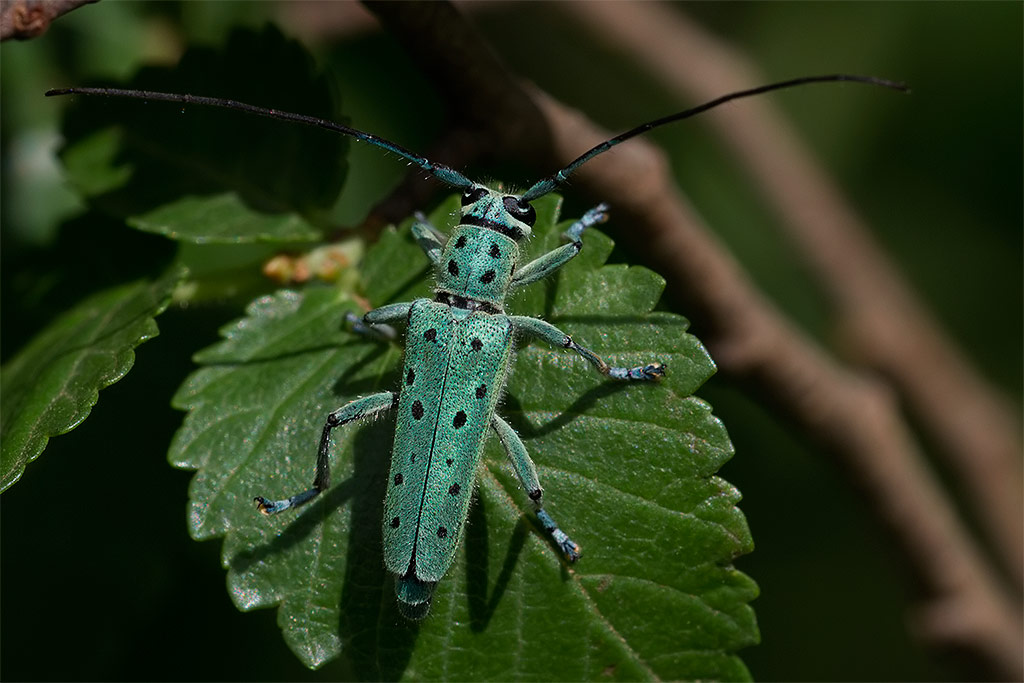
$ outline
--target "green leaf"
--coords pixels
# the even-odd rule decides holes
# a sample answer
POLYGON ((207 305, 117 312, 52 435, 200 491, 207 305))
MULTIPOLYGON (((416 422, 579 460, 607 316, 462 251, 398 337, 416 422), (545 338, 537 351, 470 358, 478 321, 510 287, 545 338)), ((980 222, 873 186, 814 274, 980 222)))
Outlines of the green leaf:
MULTIPOLYGON (((136 228, 196 243, 263 241, 288 242, 317 240, 322 221, 338 196, 345 177, 347 140, 340 135, 297 125, 289 126, 239 112, 203 106, 77 95, 66 116, 63 131, 67 142, 61 153, 69 179, 94 205, 125 219, 136 228)), ((276 27, 268 26, 260 31, 236 28, 223 48, 192 46, 174 69, 151 67, 141 70, 124 88, 214 96, 339 121, 340 108, 330 81, 316 67, 313 59, 298 42, 286 39, 276 27)))
POLYGON ((0 460, 0 492, 20 478, 26 466, 40 455, 50 437, 68 432, 85 419, 98 399, 98 391, 120 380, 134 364, 134 348, 158 334, 154 317, 163 311, 169 303, 172 290, 181 279, 182 273, 176 270, 155 281, 142 281, 106 289, 89 297, 58 318, 38 335, 4 367, 0 391, 3 395, 0 460))
POLYGON ((319 231, 297 213, 266 214, 249 208, 235 193, 226 193, 205 197, 189 196, 163 205, 156 209, 128 219, 128 223, 141 230, 164 235, 172 239, 190 241, 198 244, 211 243, 230 243, 316 241, 321 235, 319 231))
MULTIPOLYGON (((233 601, 243 610, 278 605, 278 622, 291 649, 311 668, 339 656, 350 677, 429 679, 749 679, 735 651, 758 642, 756 622, 748 602, 758 595, 756 585, 730 563, 753 548, 736 489, 714 474, 734 452, 722 425, 693 393, 714 371, 714 365, 681 316, 651 311, 662 291, 663 280, 647 269, 604 265, 613 243, 598 231, 587 231, 583 253, 560 272, 512 301, 512 312, 541 315, 619 365, 665 361, 669 375, 659 385, 610 383, 574 353, 532 345, 521 348, 500 411, 523 437, 545 486, 545 507, 583 548, 583 560, 568 567, 540 529, 526 496, 495 439, 488 446, 460 557, 438 588, 429 617, 418 623, 407 622, 396 610, 392 579, 382 568, 380 530, 394 419, 340 429, 334 440, 333 487, 297 512, 264 519, 253 507, 254 495, 280 497, 308 489, 325 414, 355 397, 397 386, 401 347, 368 341, 343 329, 343 312, 357 309, 347 296, 325 287, 282 293, 253 302, 244 318, 224 329, 224 340, 198 355, 201 366, 178 391, 174 405, 190 411, 170 450, 171 463, 198 471, 190 488, 189 530, 197 540, 225 535, 222 556, 233 601)), ((427 261, 405 230, 387 232, 365 259, 366 291, 374 305, 429 293, 427 261)), ((539 216, 531 251, 535 255, 559 243, 558 200, 537 201, 539 216)), ((448 229, 458 198, 435 211, 434 222, 448 229)))

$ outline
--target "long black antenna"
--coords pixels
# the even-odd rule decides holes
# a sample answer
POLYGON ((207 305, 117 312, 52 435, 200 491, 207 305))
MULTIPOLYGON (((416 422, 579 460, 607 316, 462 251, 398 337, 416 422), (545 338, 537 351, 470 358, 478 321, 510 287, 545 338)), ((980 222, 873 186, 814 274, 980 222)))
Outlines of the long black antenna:
POLYGON ((218 107, 240 111, 258 116, 316 127, 343 134, 374 145, 399 155, 428 172, 443 182, 460 189, 467 189, 474 186, 473 182, 460 173, 444 165, 432 161, 384 138, 325 119, 252 105, 230 99, 182 94, 112 88, 73 87, 47 90, 45 96, 78 95, 94 95, 144 100, 162 101, 218 107))
MULTIPOLYGON (((464 190, 474 187, 474 183, 456 170, 428 159, 384 138, 325 119, 247 104, 230 99, 182 94, 112 88, 73 87, 46 91, 46 96, 72 95, 77 94, 194 104, 230 109, 268 118, 298 123, 346 135, 399 155, 449 185, 464 190)), ((728 94, 701 105, 642 124, 595 146, 555 173, 537 182, 522 195, 522 200, 531 201, 552 192, 567 181, 568 177, 586 162, 625 141, 650 130, 679 120, 686 119, 733 100, 782 89, 813 83, 844 81, 880 86, 906 92, 910 90, 904 84, 872 77, 842 74, 796 78, 728 94)))
POLYGON ((522 200, 531 201, 555 190, 566 181, 568 177, 586 162, 625 141, 650 130, 679 120, 686 119, 733 100, 782 89, 813 83, 844 81, 868 84, 889 88, 905 92, 910 91, 904 84, 872 77, 842 74, 834 74, 797 78, 731 93, 720 97, 698 106, 642 124, 595 146, 555 173, 537 182, 522 195, 522 200))

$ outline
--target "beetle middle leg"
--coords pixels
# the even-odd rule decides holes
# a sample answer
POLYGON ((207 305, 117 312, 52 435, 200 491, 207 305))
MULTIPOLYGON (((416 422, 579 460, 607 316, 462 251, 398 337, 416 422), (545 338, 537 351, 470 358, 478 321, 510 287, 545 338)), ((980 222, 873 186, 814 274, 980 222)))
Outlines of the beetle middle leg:
POLYGON ((631 368, 612 366, 591 350, 576 343, 569 335, 547 322, 536 318, 521 316, 512 316, 511 319, 516 331, 542 340, 551 344, 572 350, 591 363, 600 372, 611 379, 630 381, 647 381, 658 380, 665 375, 665 365, 659 362, 654 362, 631 368))

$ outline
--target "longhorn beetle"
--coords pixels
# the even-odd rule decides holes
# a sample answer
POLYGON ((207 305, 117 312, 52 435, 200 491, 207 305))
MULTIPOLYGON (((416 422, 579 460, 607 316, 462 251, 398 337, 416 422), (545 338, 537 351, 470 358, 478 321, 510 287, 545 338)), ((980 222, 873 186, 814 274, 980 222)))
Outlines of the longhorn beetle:
POLYGON ((734 99, 810 83, 848 80, 906 91, 903 85, 870 77, 836 74, 798 78, 728 94, 696 107, 639 125, 590 149, 563 168, 531 185, 523 194, 509 194, 473 181, 448 166, 432 161, 383 138, 327 120, 212 97, 107 88, 68 88, 47 91, 47 96, 72 94, 109 96, 215 106, 326 129, 395 153, 463 193, 460 223, 447 238, 418 214, 411 231, 436 269, 435 298, 386 305, 352 321, 355 331, 383 338, 393 338, 392 323, 406 322, 405 354, 400 391, 386 391, 354 400, 330 413, 322 430, 312 488, 283 500, 254 499, 260 512, 269 516, 306 503, 330 487, 330 435, 336 427, 395 409, 398 415, 382 523, 384 561, 388 570, 397 576, 395 589, 400 608, 411 619, 426 616, 434 589, 451 565, 460 541, 488 428, 495 432, 536 509, 538 521, 569 563, 580 559, 581 550, 542 507, 542 490, 534 464, 518 435, 495 411, 509 372, 515 341, 519 338, 537 339, 578 353, 607 378, 623 381, 656 381, 665 375, 666 366, 656 361, 632 368, 614 367, 556 327, 540 319, 506 314, 503 304, 511 291, 551 275, 581 251, 583 230, 606 219, 607 207, 601 203, 566 230, 567 243, 520 266, 520 246, 530 237, 536 214, 531 202, 557 189, 583 164, 624 141, 659 126, 690 117, 734 99))

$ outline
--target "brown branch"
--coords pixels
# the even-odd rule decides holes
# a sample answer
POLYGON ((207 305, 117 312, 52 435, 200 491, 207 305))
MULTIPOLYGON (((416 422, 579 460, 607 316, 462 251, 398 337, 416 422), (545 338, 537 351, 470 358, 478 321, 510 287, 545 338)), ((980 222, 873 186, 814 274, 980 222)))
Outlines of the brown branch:
MULTIPOLYGON (((618 219, 631 227, 618 237, 648 257, 646 262, 666 277, 669 290, 696 325, 707 331, 702 336, 722 370, 768 398, 767 402, 804 432, 824 445, 846 470, 854 473, 882 521, 892 530, 918 581, 931 599, 921 612, 922 633, 934 644, 953 645, 969 650, 1000 676, 1013 680, 1022 677, 1020 645, 1024 632, 1014 600, 1006 595, 926 464, 888 389, 841 366, 786 320, 759 294, 739 266, 699 220, 672 183, 662 153, 644 142, 609 160, 597 160, 580 170, 574 186, 610 202, 618 219)), ((551 126, 562 163, 610 135, 537 92, 551 126)))
MULTIPOLYGON (((1018 410, 983 378, 944 333, 875 241, 869 230, 773 105, 770 97, 720 109, 707 118, 752 177, 833 301, 838 325, 848 339, 846 348, 858 356, 852 360, 882 374, 890 381, 967 486, 970 499, 1008 571, 1018 583, 1024 580, 1024 495, 1018 410)), ((567 3, 562 7, 602 39, 637 61, 685 101, 700 102, 766 82, 749 61, 673 8, 657 3, 567 3)))
MULTIPOLYGON (((617 219, 632 228, 618 237, 648 257, 647 262, 667 278, 670 296, 680 302, 703 335, 722 370, 767 396, 777 410, 818 441, 857 477, 882 519, 890 526, 913 572, 930 597, 922 613, 922 634, 935 644, 956 644, 970 651, 1001 676, 1019 680, 1023 675, 1020 657, 1022 626, 1015 602, 1007 598, 927 466, 889 391, 883 385, 843 368, 784 319, 755 289, 736 262, 698 221, 670 179, 662 153, 639 139, 585 166, 574 177, 574 187, 611 203, 617 219)), ((610 135, 539 92, 512 84, 509 88, 489 89, 485 96, 472 88, 455 87, 453 105, 485 116, 474 123, 493 134, 496 148, 511 151, 524 148, 538 154, 530 140, 551 140, 543 171, 565 164, 581 152, 610 135), (513 106, 519 97, 527 97, 543 114, 543 128, 534 130, 530 122, 514 130, 487 128, 491 115, 513 106)), ((391 31, 408 44, 416 57, 447 90, 464 75, 460 73, 476 52, 491 54, 470 26, 458 16, 447 16, 442 27, 409 23, 405 4, 385 3, 371 7, 391 31), (452 36, 462 51, 457 61, 444 56, 452 36)), ((476 73, 486 81, 510 83, 502 73, 476 73)))
MULTIPOLYGON (((524 159, 536 164, 547 163, 552 142, 540 111, 490 48, 480 40, 479 34, 451 4, 446 2, 394 2, 369 0, 362 3, 400 40, 411 54, 423 56, 418 63, 447 101, 453 129, 440 144, 434 146, 427 158, 458 168, 486 154, 524 159), (472 93, 472 97, 463 97, 463 93, 472 93)), ((411 209, 422 207, 422 203, 411 204, 409 196, 421 200, 438 188, 436 183, 422 180, 423 173, 413 173, 398 188, 374 208, 364 227, 372 231, 408 216, 411 209)))
POLYGON ((45 33, 54 19, 84 4, 88 4, 99 0, 1 0, 0 5, 0 41, 11 39, 24 40, 37 37, 45 33))

